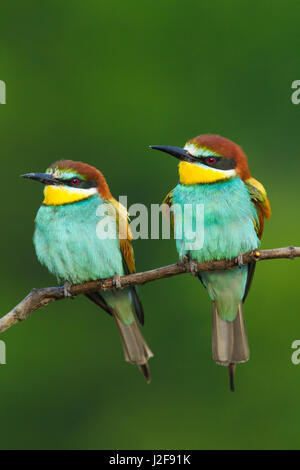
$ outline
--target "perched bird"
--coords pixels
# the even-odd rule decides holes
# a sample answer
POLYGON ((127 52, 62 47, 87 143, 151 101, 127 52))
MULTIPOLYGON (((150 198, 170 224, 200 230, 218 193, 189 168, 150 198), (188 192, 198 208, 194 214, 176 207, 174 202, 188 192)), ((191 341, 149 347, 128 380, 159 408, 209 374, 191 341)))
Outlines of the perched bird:
MULTIPOLYGON (((221 136, 208 134, 199 136, 188 141, 183 149, 170 146, 151 146, 151 148, 165 152, 179 159, 179 183, 166 197, 164 202, 172 209, 171 214, 175 235, 178 254, 181 259, 189 259, 195 268, 196 262, 206 262, 214 260, 229 259, 236 257, 241 261, 240 254, 256 249, 259 245, 264 226, 264 218, 270 218, 271 212, 265 189, 257 180, 251 177, 246 156, 240 146, 221 136), (202 247, 194 249, 190 247, 191 239, 185 226, 189 217, 184 214, 184 205, 191 205, 193 209, 191 225, 196 229, 196 204, 203 204, 204 212, 204 235, 202 247), (176 233, 182 234, 176 238, 176 233), (181 210, 180 218, 177 214, 181 210)), ((248 293, 255 269, 255 261, 247 265, 238 266, 230 270, 200 272, 198 276, 204 285, 213 304, 212 309, 212 346, 213 358, 218 364, 229 367, 230 387, 234 391, 234 374, 236 364, 249 360, 249 349, 243 314, 242 305, 248 293)))
MULTIPOLYGON (((118 276, 135 272, 134 254, 131 244, 132 237, 128 223, 128 216, 126 208, 113 198, 103 174, 95 168, 85 163, 63 160, 53 164, 43 173, 30 173, 21 176, 45 184, 43 203, 37 214, 34 237, 35 250, 39 261, 67 287, 71 284, 115 276, 116 286, 118 285, 118 276), (99 221, 105 222, 110 236, 99 233, 99 221)), ((131 287, 87 294, 87 297, 107 312, 112 315, 121 336, 125 360, 138 365, 148 382, 150 381, 148 361, 153 355, 142 335, 135 320, 135 313, 142 326, 144 322, 143 309, 136 288, 131 287)))

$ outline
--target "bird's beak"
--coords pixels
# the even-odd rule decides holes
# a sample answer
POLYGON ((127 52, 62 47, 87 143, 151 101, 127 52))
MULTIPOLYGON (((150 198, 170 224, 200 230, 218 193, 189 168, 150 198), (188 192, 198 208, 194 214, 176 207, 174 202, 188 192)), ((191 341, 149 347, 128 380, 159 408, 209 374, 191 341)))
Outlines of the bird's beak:
POLYGON ((197 158, 190 154, 187 150, 178 147, 168 146, 154 145, 149 147, 152 149, 159 150, 163 152, 167 153, 179 159, 179 160, 186 161, 190 163, 198 162, 197 158))
POLYGON ((62 182, 55 178, 51 175, 47 173, 29 173, 27 174, 21 175, 22 178, 31 179, 42 183, 46 185, 58 185, 62 182))

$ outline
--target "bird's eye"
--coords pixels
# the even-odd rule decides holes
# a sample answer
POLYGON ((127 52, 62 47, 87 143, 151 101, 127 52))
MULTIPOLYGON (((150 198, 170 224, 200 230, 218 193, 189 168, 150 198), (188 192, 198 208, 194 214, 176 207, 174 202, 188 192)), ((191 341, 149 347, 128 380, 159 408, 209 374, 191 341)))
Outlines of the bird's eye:
POLYGON ((216 158, 211 156, 209 157, 207 157, 205 161, 206 161, 206 164, 212 165, 216 162, 216 158))
POLYGON ((77 178, 73 178, 72 180, 72 184, 76 186, 79 184, 79 179, 77 178))

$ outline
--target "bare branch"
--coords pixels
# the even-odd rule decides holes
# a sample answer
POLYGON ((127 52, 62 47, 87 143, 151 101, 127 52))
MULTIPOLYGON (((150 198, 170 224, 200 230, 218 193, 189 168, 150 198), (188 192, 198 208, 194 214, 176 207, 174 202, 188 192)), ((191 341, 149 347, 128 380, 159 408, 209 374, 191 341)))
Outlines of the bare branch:
MULTIPOLYGON (((198 272, 230 269, 242 263, 246 264, 252 261, 258 261, 272 259, 292 258, 300 257, 300 247, 290 247, 265 250, 257 250, 242 255, 239 259, 235 258, 228 260, 219 260, 191 265, 188 260, 144 272, 132 274, 120 277, 119 281, 122 288, 136 285, 140 285, 157 280, 185 273, 191 273, 195 271, 195 266, 198 272)), ((15 324, 27 318, 32 312, 45 306, 51 302, 66 298, 64 286, 37 289, 34 289, 12 310, 0 319, 0 334, 15 324)), ((87 282, 68 287, 69 292, 74 296, 81 294, 86 294, 92 292, 116 288, 116 280, 113 276, 112 278, 102 279, 87 282)))

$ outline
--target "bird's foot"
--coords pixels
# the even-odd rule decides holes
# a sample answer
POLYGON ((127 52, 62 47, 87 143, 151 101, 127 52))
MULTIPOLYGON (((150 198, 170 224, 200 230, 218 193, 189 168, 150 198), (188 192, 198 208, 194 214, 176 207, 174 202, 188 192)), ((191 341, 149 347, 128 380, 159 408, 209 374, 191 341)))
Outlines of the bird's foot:
POLYGON ((114 287, 116 287, 118 289, 122 289, 122 286, 120 280, 120 276, 119 274, 115 274, 113 277, 113 283, 114 287))
POLYGON ((68 281, 64 284, 63 288, 64 286, 64 296, 65 298, 69 298, 73 299, 74 297, 71 291, 71 285, 68 281))
POLYGON ((198 276, 199 273, 198 268, 198 264, 195 260, 191 259, 189 259, 189 261, 190 271, 193 276, 198 276))
POLYGON ((241 268, 244 264, 243 259, 243 253, 240 253, 235 260, 236 264, 241 268))

